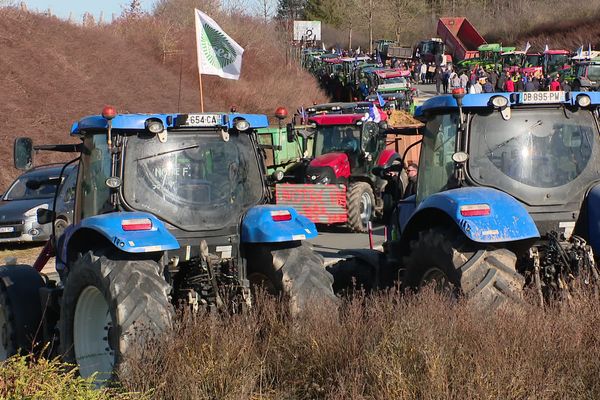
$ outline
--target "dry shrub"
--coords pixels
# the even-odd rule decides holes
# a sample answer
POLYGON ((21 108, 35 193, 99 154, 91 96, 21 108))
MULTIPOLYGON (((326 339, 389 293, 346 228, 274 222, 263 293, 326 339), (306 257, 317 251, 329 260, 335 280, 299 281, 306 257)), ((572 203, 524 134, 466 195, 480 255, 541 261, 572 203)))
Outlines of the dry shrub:
POLYGON ((235 399, 392 399, 489 398, 518 399, 599 398, 600 388, 597 377, 600 372, 600 322, 596 297, 584 293, 572 301, 544 309, 528 304, 517 307, 507 307, 491 312, 460 301, 453 301, 429 291, 417 295, 400 295, 394 291, 369 298, 358 296, 344 304, 334 317, 330 308, 316 306, 300 318, 289 318, 278 303, 267 299, 247 314, 230 316, 206 315, 184 318, 166 341, 130 360, 131 372, 123 376, 124 386, 130 390, 146 391, 153 387, 156 398, 235 399))

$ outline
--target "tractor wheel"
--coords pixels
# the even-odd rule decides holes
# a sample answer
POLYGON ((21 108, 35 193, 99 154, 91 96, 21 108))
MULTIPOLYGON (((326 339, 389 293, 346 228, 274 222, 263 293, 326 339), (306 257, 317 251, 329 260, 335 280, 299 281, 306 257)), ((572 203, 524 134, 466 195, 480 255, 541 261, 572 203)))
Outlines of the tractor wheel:
POLYGON ((460 232, 455 229, 430 229, 419 234, 419 240, 410 242, 411 250, 410 255, 404 259, 404 264, 406 268, 404 286, 409 288, 418 289, 427 283, 434 283, 437 289, 450 289, 454 295, 464 295, 472 302, 483 307, 495 307, 506 301, 515 301, 521 299, 525 280, 516 270, 516 255, 507 249, 493 249, 483 248, 479 244, 471 242, 460 232))
POLYGON ((112 249, 93 252, 89 251, 81 256, 70 266, 64 289, 61 310, 60 342, 65 361, 77 365, 81 376, 86 378, 97 372, 97 383, 106 382, 113 378, 130 344, 137 338, 142 338, 147 334, 159 334, 170 326, 172 315, 172 307, 169 301, 169 285, 162 276, 162 268, 154 261, 142 259, 133 259, 128 255, 112 249))
POLYGON ((45 284, 41 275, 32 266, 22 265, 12 265, 0 267, 0 362, 20 352, 26 353, 33 350, 41 332, 42 312, 39 291, 45 284))
POLYGON ((348 226, 352 231, 359 232, 367 232, 368 228, 368 223, 372 218, 375 201, 372 189, 368 183, 362 182, 356 182, 349 185, 348 192, 347 191, 348 226))
POLYGON ((249 258, 248 269, 248 278, 253 288, 260 287, 271 295, 284 297, 290 304, 290 311, 295 315, 305 310, 311 300, 317 299, 325 301, 336 301, 332 288, 333 278, 330 273, 325 270, 322 256, 314 251, 308 243, 297 242, 292 246, 288 243, 257 246, 251 250, 252 254, 249 258))
POLYGON ((327 271, 334 277, 333 287, 334 293, 343 295, 352 293, 356 291, 362 291, 369 293, 375 289, 377 285, 376 273, 370 265, 355 257, 351 257, 339 261, 331 266, 327 267, 327 271))

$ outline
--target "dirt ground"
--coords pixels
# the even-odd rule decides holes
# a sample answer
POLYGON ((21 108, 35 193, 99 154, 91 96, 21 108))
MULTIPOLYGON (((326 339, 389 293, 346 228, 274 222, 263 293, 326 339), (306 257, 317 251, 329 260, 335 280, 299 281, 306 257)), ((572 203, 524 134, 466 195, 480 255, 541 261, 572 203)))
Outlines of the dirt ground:
MULTIPOLYGON (((25 264, 32 265, 35 261, 43 248, 43 244, 26 244, 8 245, 0 245, 0 265, 11 264, 25 264)), ((55 259, 51 258, 41 273, 52 274, 55 272, 55 259)))

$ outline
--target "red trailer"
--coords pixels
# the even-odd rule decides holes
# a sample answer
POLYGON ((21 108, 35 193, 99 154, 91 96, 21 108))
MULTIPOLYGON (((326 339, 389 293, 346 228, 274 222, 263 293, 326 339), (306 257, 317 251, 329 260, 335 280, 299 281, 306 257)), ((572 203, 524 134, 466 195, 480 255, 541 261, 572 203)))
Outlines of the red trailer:
POLYGON ((479 46, 487 43, 470 22, 465 17, 444 17, 439 19, 437 27, 437 33, 446 45, 447 50, 453 57, 457 61, 465 59, 473 58, 479 46))

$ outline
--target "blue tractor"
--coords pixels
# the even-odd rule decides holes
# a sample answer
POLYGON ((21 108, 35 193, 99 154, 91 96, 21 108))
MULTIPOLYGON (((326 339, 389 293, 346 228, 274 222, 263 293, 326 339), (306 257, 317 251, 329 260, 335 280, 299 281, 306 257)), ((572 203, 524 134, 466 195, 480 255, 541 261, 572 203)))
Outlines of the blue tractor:
MULTIPOLYGON (((323 268, 323 259, 303 240, 317 236, 315 225, 290 207, 269 205, 268 179, 264 165, 263 152, 258 144, 256 129, 269 126, 265 115, 211 113, 191 114, 117 114, 113 107, 105 107, 101 115, 90 116, 73 123, 71 134, 79 144, 34 146, 29 138, 18 138, 15 143, 15 166, 24 170, 32 166, 34 150, 49 150, 78 153, 78 171, 73 222, 60 237, 51 239, 33 267, 22 265, 0 268, 0 320, 2 336, 1 356, 6 357, 37 342, 50 342, 67 361, 77 365, 83 377, 99 372, 98 379, 109 379, 118 367, 133 339, 146 328, 158 333, 170 326, 175 307, 237 312, 252 304, 254 288, 261 287, 268 293, 288 299, 292 313, 302 311, 313 300, 335 299, 332 289, 332 277, 323 268), (40 274, 43 265, 55 253, 60 283, 50 281, 40 274)), ((49 223, 56 217, 53 210, 38 212, 38 221, 49 223)))
MULTIPOLYGON (((382 252, 371 250, 348 252, 351 257, 329 268, 335 279, 334 290, 348 289, 354 281, 369 289, 388 287, 399 282, 403 287, 416 289, 430 282, 485 305, 493 306, 522 297, 522 290, 529 285, 536 289, 541 302, 569 295, 574 286, 598 284, 598 271, 594 254, 600 254, 600 138, 599 123, 600 93, 546 92, 467 94, 459 90, 451 95, 434 97, 416 109, 416 116, 426 123, 420 150, 420 164, 416 194, 399 202, 388 230, 390 234, 382 252)), ((376 171, 384 177, 389 171, 376 171)))

